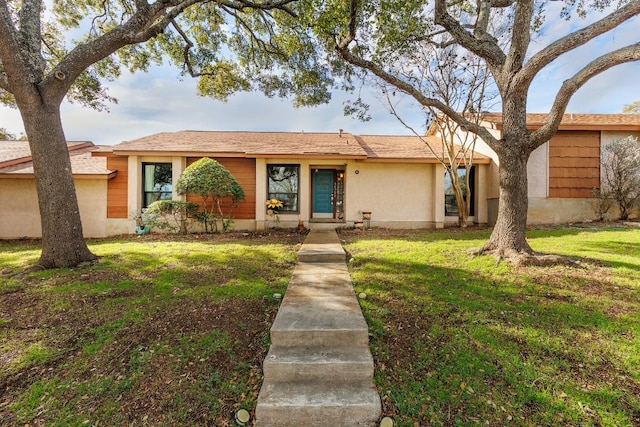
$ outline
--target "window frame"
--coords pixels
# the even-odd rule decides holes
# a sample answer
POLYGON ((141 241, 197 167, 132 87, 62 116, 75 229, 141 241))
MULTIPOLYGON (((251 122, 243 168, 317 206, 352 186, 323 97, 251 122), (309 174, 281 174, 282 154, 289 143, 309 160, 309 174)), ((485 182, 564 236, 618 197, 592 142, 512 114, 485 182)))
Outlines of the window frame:
MULTIPOLYGON (((469 171, 470 175, 469 185, 470 189, 465 196, 465 199, 470 196, 471 200, 469 212, 469 217, 474 217, 475 213, 476 175, 476 166, 472 165, 469 171)), ((444 185, 445 183, 444 194, 444 211, 445 217, 458 217, 457 204, 454 210, 449 211, 447 208, 447 197, 452 197, 455 204, 455 195, 449 195, 446 193, 447 187, 446 185, 448 180, 450 183, 450 178, 448 177, 448 173, 445 169, 444 185)), ((461 170, 463 171, 467 169, 463 166, 458 167, 458 168, 458 173, 459 175, 461 170)), ((460 177, 463 178, 464 174, 460 177)))
POLYGON ((156 198, 152 201, 165 200, 169 200, 173 199, 173 175, 172 175, 171 179, 170 186, 170 190, 166 191, 158 190, 147 190, 146 186, 146 182, 147 166, 169 165, 171 172, 173 174, 173 163, 171 162, 142 162, 142 183, 141 187, 142 191, 142 208, 146 208, 153 202, 149 203, 148 202, 147 196, 151 194, 156 194, 160 196, 156 198), (168 197, 162 197, 162 195, 168 195, 168 197))
POLYGON ((267 164, 266 167, 267 180, 266 185, 267 195, 267 199, 275 198, 283 202, 284 206, 277 211, 280 213, 300 214, 300 180, 301 164, 272 163, 274 164, 267 164), (271 191, 271 179, 270 168, 274 168, 276 167, 283 168, 281 167, 293 168, 297 168, 295 186, 296 184, 296 193, 277 191, 271 191), (295 209, 287 209, 287 201, 291 199, 290 197, 286 198, 280 196, 285 195, 295 195, 295 209))

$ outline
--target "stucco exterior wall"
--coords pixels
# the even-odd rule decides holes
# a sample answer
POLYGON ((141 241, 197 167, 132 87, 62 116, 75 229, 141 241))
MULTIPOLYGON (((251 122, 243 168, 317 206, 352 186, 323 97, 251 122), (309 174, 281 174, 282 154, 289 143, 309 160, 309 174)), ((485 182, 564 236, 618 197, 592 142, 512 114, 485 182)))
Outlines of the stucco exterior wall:
POLYGON ((592 199, 570 198, 529 198, 529 207, 527 219, 528 224, 556 224, 591 221, 596 219, 596 214, 592 199))
POLYGON ((384 163, 370 163, 351 160, 325 160, 319 161, 278 158, 256 159, 256 229, 262 229, 274 226, 272 219, 267 216, 264 204, 267 197, 266 164, 300 164, 299 213, 279 215, 281 227, 296 227, 300 219, 308 227, 311 214, 311 170, 315 168, 333 168, 345 171, 344 205, 345 211, 344 226, 353 226, 354 221, 362 221, 362 211, 372 211, 371 226, 399 228, 418 228, 442 226, 444 221, 444 170, 440 165, 428 164, 384 163), (439 185, 433 183, 442 174, 439 185), (442 188, 438 196, 434 188, 442 188), (441 210, 440 216, 435 215, 441 210))
MULTIPOLYGON (((10 239, 23 238, 39 238, 42 234, 37 196, 34 179, 10 179, 0 179, 0 238, 10 239)), ((75 181, 76 190, 83 228, 84 237, 104 237, 108 236, 106 222, 106 198, 107 184, 106 180, 80 179, 75 181)))
POLYGON ((548 193, 549 177, 548 173, 549 167, 548 163, 549 149, 549 143, 545 143, 532 152, 527 164, 528 194, 530 198, 544 198, 548 197, 548 193))
MULTIPOLYGON (((489 164, 485 174, 485 181, 478 181, 478 185, 484 185, 486 189, 486 199, 499 199, 499 181, 498 170, 499 162, 497 154, 480 138, 476 139, 475 151, 477 152, 491 158, 491 163, 489 164)), ((502 137, 500 131, 495 129, 487 129, 494 137, 498 138, 502 137)))
POLYGON ((444 170, 440 165, 430 164, 372 163, 358 162, 350 166, 345 178, 346 221, 362 220, 362 211, 372 211, 371 225, 395 228, 417 228, 442 226, 443 215, 436 216, 436 205, 440 205, 440 210, 444 213, 444 170), (442 187, 442 197, 437 197, 435 189, 442 187), (439 186, 435 183, 439 175, 443 175, 439 186), (438 168, 441 173, 437 173, 438 168))
POLYGON ((604 149, 608 145, 614 141, 620 139, 622 139, 628 136, 632 136, 638 138, 640 141, 640 132, 628 131, 602 131, 601 136, 601 148, 604 149))

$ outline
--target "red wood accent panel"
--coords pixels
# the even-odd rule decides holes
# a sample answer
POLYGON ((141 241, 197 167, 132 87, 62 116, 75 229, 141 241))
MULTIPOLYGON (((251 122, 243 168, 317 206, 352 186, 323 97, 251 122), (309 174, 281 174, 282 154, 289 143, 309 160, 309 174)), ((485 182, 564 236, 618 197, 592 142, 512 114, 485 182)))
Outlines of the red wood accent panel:
POLYGON ((128 209, 128 157, 107 157, 107 170, 117 170, 116 176, 108 181, 107 186, 107 218, 128 218, 129 214, 128 209))
POLYGON ((549 144, 549 197, 556 198, 590 198, 593 187, 600 187, 600 131, 559 131, 551 140, 549 144))
MULTIPOLYGON (((256 200, 256 170, 255 159, 237 158, 213 158, 228 170, 235 178, 243 189, 245 196, 245 200, 239 202, 233 211, 232 215, 233 219, 255 219, 256 214, 255 210, 256 200)), ((186 199, 195 203, 202 204, 202 198, 197 195, 188 194, 186 199)), ((199 159, 200 158, 187 158, 187 167, 199 159)), ((223 210, 229 209, 230 201, 223 203, 223 210)), ((209 200, 208 208, 211 209, 212 200, 209 200)))

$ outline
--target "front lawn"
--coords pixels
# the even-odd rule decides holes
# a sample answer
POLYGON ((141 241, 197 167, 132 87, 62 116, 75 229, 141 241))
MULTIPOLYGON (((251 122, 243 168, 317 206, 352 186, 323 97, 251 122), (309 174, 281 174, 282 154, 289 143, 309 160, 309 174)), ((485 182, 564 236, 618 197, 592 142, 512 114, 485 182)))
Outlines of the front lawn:
POLYGON ((529 233, 530 244, 537 251, 567 255, 580 260, 577 267, 536 267, 516 268, 505 262, 497 264, 495 258, 467 256, 467 250, 481 246, 490 234, 485 231, 391 232, 379 230, 340 233, 346 248, 353 258, 349 264, 356 292, 365 292, 368 296, 360 301, 371 331, 371 344, 376 366, 376 382, 382 394, 384 414, 394 416, 397 426, 640 426, 640 229, 594 228, 537 229, 529 233))
POLYGON ((17 274, 36 262, 39 254, 38 242, 0 242, 0 426, 118 426, 141 425, 166 426, 233 426, 233 414, 240 406, 252 410, 262 381, 261 366, 269 346, 268 332, 278 307, 272 295, 286 291, 301 235, 263 236, 238 233, 232 236, 192 236, 181 238, 149 236, 90 241, 89 248, 102 258, 98 265, 84 268, 45 271, 21 276, 17 274))
MULTIPOLYGON (((360 301, 370 328, 377 384, 382 395, 384 414, 394 416, 397 426, 639 426, 640 418, 640 230, 625 228, 574 228, 531 230, 530 243, 538 251, 564 254, 580 261, 577 267, 515 267, 490 257, 472 257, 466 252, 487 240, 489 231, 344 231, 339 234, 352 258, 349 264, 356 291, 368 294, 360 301)), ((293 268, 295 253, 304 236, 283 233, 266 235, 235 233, 223 236, 190 236, 183 238, 149 236, 90 241, 90 249, 103 258, 93 267, 17 274, 37 261, 38 242, 0 242, 0 425, 76 426, 80 425, 229 426, 238 407, 253 411, 262 379, 261 368, 269 343, 268 332, 278 307, 271 295, 284 292, 293 268)))

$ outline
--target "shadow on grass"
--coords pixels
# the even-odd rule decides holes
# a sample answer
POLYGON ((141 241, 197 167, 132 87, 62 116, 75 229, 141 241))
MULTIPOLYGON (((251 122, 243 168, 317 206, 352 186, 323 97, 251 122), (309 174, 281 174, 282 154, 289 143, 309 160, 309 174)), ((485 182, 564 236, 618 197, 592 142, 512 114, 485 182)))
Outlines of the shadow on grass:
MULTIPOLYGON (((637 292, 633 301, 617 295, 608 278, 592 277, 587 270, 582 273, 590 289, 602 289, 597 295, 582 292, 579 286, 563 286, 562 280, 546 284, 536 279, 543 269, 514 270, 507 266, 499 271, 480 259, 462 259, 444 266, 436 254, 412 253, 401 258, 393 247, 383 253, 353 249, 355 260, 350 267, 357 292, 366 291, 369 297, 361 303, 371 331, 377 383, 381 390, 386 414, 395 416, 399 426, 428 425, 637 425, 640 421, 640 376, 636 373, 640 358, 639 302, 637 292), (622 305, 632 306, 624 315, 611 315, 609 308, 622 305)), ((457 234, 435 233, 407 239, 426 243, 451 239, 472 243, 484 235, 466 236, 457 234)), ((579 234, 579 230, 570 230, 557 237, 579 234)), ((620 267, 618 263, 607 263, 611 267, 620 267)))

